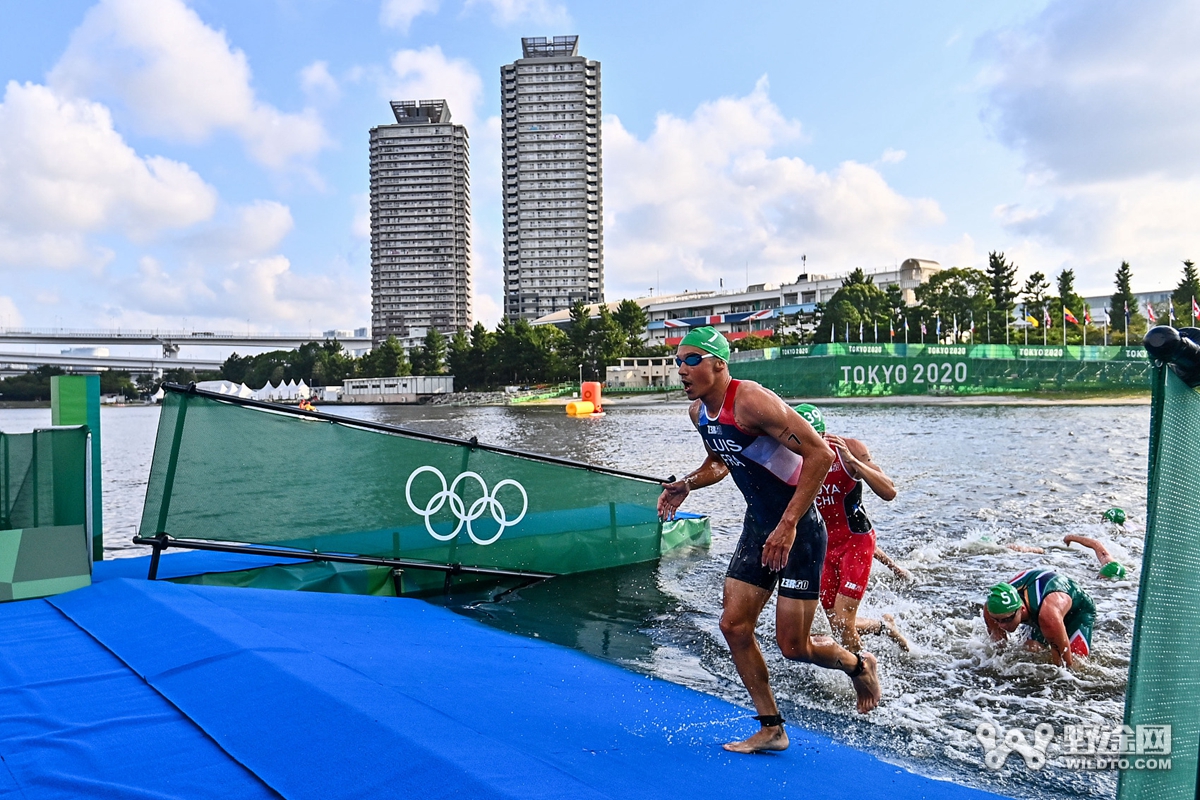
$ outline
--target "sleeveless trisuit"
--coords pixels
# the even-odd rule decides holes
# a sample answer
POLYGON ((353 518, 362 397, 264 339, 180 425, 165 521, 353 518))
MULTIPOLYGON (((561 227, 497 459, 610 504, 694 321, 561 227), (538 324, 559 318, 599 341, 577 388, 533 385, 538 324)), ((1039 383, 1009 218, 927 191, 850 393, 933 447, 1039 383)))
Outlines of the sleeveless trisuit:
POLYGON ((797 523, 796 537, 783 570, 775 573, 761 563, 763 544, 780 521, 787 506, 794 495, 802 464, 802 458, 771 437, 749 434, 738 427, 734 418, 734 404, 740 381, 731 380, 717 419, 710 418, 704 404, 700 404, 697 426, 708 450, 723 461, 747 502, 742 534, 727 572, 727 576, 772 591, 778 584, 780 597, 809 600, 818 598, 826 545, 825 525, 815 507, 811 505, 797 523))

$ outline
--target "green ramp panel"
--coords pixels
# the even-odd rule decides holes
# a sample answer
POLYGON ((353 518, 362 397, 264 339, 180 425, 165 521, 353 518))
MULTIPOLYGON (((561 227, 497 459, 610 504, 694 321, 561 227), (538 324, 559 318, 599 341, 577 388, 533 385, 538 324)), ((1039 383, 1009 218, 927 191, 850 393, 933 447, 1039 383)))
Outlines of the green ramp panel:
POLYGON ((661 488, 656 479, 631 477, 393 429, 386 432, 348 420, 325 419, 219 399, 206 393, 171 391, 164 398, 140 534, 291 547, 312 551, 408 559, 433 563, 565 574, 652 560, 673 546, 707 543, 708 526, 675 529, 665 536, 655 508, 661 488))
POLYGON ((40 430, 25 434, 0 434, 0 601, 47 596, 90 584, 91 568, 88 523, 88 429, 83 427, 40 430))
POLYGON ((1196 601, 1200 580, 1200 392, 1187 386, 1169 368, 1155 367, 1150 440, 1147 530, 1126 700, 1125 723, 1135 730, 1129 761, 1160 756, 1147 751, 1145 737, 1151 726, 1170 726, 1169 769, 1130 769, 1120 772, 1118 800, 1191 800, 1197 796, 1198 746, 1200 742, 1200 638, 1196 634, 1196 601))

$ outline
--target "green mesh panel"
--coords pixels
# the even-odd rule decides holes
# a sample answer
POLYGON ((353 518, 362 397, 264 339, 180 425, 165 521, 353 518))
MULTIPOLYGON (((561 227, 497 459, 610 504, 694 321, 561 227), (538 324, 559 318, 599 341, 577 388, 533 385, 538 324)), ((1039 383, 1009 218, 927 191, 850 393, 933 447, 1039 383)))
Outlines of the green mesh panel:
POLYGON ((1198 743, 1200 739, 1200 637, 1196 636, 1197 614, 1196 599, 1200 586, 1200 429, 1200 393, 1186 385, 1167 369, 1157 368, 1155 374, 1151 426, 1147 529, 1126 699, 1126 725, 1171 725, 1171 770, 1128 770, 1121 773, 1118 796, 1122 800, 1190 800, 1196 796, 1198 743))
POLYGON ((80 427, 41 430, 25 434, 0 434, 0 530, 21 529, 86 524, 87 506, 86 463, 87 429, 80 427))
MULTIPOLYGON (((517 456, 247 407, 198 395, 169 393, 164 400, 140 532, 144 537, 164 532, 176 537, 278 545, 303 549, 565 574, 655 559, 665 548, 655 505, 661 489, 656 482, 612 475, 517 456)), ((700 543, 692 533, 667 542, 700 543)))

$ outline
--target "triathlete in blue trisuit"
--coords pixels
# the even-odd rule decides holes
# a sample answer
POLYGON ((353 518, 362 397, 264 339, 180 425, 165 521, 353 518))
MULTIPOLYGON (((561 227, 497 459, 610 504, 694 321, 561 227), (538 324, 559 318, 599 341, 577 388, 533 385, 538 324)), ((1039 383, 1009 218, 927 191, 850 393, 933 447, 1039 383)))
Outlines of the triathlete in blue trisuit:
POLYGON ((741 537, 726 575, 721 627, 742 680, 756 708, 762 728, 747 740, 725 744, 727 750, 746 753, 787 748, 788 740, 768 678, 767 668, 754 632, 760 613, 778 585, 776 638, 784 657, 848 673, 858 696, 858 710, 863 714, 875 708, 881 696, 874 657, 868 652, 857 656, 826 637, 814 642, 809 632, 817 609, 826 539, 825 526, 812 503, 835 456, 814 428, 772 392, 752 382, 731 380, 727 367, 729 348, 726 339, 711 326, 692 330, 681 342, 676 357, 683 386, 692 403, 689 413, 709 452, 703 464, 681 480, 665 484, 658 503, 660 517, 670 519, 691 490, 712 485, 731 474, 748 503, 741 537))

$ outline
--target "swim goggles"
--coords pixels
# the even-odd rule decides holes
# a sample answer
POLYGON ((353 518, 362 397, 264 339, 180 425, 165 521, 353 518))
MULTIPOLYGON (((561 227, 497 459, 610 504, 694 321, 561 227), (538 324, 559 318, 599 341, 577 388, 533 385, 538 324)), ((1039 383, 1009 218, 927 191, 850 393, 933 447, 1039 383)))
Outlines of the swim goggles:
POLYGON ((703 359, 717 357, 713 354, 709 353, 704 354, 692 353, 682 357, 675 356, 675 361, 677 366, 682 366, 685 364, 690 367, 694 367, 699 366, 703 359))

